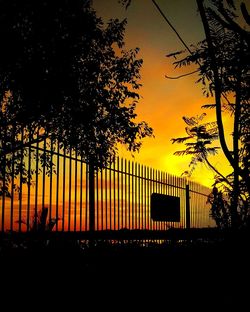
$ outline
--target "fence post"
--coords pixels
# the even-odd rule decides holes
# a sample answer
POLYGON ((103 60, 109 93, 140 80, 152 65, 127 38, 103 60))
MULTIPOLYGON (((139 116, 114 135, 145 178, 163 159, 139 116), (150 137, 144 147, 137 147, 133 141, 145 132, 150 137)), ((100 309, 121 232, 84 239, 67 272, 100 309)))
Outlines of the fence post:
POLYGON ((93 164, 90 161, 89 166, 89 173, 88 177, 89 181, 89 229, 90 231, 94 231, 95 229, 95 183, 94 168, 93 164))
POLYGON ((189 186, 187 183, 186 188, 186 228, 189 229, 190 229, 190 197, 189 186))

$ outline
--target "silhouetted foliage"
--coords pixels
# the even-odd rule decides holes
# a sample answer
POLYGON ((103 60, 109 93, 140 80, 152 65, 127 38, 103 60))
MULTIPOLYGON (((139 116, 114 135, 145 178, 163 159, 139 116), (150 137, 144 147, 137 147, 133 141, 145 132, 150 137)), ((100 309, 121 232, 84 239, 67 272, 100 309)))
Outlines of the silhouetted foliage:
MULTIPOLYGON (((205 6, 203 0, 197 0, 198 6, 205 32, 206 39, 198 43, 198 46, 191 46, 192 53, 174 61, 176 67, 188 66, 194 64, 199 65, 199 78, 197 82, 202 84, 204 96, 214 96, 215 103, 205 105, 205 108, 215 108, 216 112, 216 116, 217 132, 214 127, 213 134, 219 138, 222 150, 226 158, 233 169, 233 173, 225 177, 210 163, 210 167, 217 173, 215 185, 223 187, 229 205, 231 210, 231 224, 237 226, 238 220, 242 224, 250 212, 250 140, 249 117, 250 119, 249 102, 250 78, 249 74, 250 66, 250 32, 246 25, 242 26, 242 24, 248 24, 247 16, 249 16, 245 4, 241 4, 241 22, 238 21, 237 10, 234 1, 210 0, 205 6), (222 115, 228 112, 233 119, 233 143, 231 148, 226 141, 222 115)), ((197 159, 208 164, 208 157, 212 140, 207 140, 205 145, 201 140, 200 133, 194 131, 196 142, 186 147, 185 154, 195 153, 195 156, 190 163, 194 166, 197 162, 192 163, 193 159, 197 159)), ((180 52, 169 54, 176 58, 180 58, 180 52)), ((173 141, 182 143, 181 139, 173 141)), ((201 124, 200 129, 205 126, 201 124)))
POLYGON ((50 218, 49 222, 48 220, 47 222, 48 216, 48 208, 46 207, 42 207, 42 208, 39 212, 35 213, 34 214, 34 215, 28 225, 27 222, 23 220, 17 221, 17 223, 25 224, 27 226, 27 230, 33 232, 37 232, 52 231, 57 222, 61 219, 59 218, 50 218))
POLYGON ((118 0, 118 2, 125 6, 126 10, 130 5, 132 0, 118 0))
MULTIPOLYGON (((0 38, 2 45, 0 53, 0 145, 1 190, 7 193, 11 175, 16 176, 21 173, 25 182, 31 174, 19 160, 25 156, 25 147, 48 138, 47 145, 57 140, 65 150, 72 148, 87 161, 91 160, 96 167, 100 167, 113 158, 118 143, 125 144, 130 151, 139 151, 142 138, 152 135, 152 130, 144 121, 136 122, 135 106, 139 97, 141 59, 137 59, 138 49, 124 51, 124 32, 127 21, 110 20, 106 26, 91 7, 88 0, 35 0, 0 0, 0 38)), ((41 164, 50 169, 50 156, 40 152, 41 164)))
POLYGON ((183 150, 177 151, 173 154, 178 156, 189 155, 193 155, 190 164, 189 163, 190 170, 184 173, 190 177, 198 162, 206 162, 208 166, 212 166, 211 165, 208 160, 208 156, 217 154, 218 146, 211 146, 214 140, 218 140, 218 135, 217 130, 216 123, 202 123, 203 118, 207 115, 204 112, 202 115, 195 117, 183 117, 183 119, 187 126, 186 126, 185 130, 188 136, 179 138, 173 138, 171 143, 185 143, 186 148, 183 150))
POLYGON ((223 192, 214 187, 211 193, 208 197, 208 201, 211 205, 211 216, 215 221, 218 228, 224 229, 229 228, 231 225, 231 217, 230 206, 228 200, 224 198, 223 192))

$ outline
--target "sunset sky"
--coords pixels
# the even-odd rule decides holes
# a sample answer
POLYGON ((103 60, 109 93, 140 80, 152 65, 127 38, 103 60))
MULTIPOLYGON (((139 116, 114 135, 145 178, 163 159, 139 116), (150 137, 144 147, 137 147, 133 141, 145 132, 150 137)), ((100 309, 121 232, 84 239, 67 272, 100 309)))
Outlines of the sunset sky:
MULTIPOLYGON (((180 157, 173 155, 174 151, 184 149, 183 145, 170 143, 171 138, 185 136, 183 116, 195 116, 205 112, 201 109, 202 105, 213 102, 212 98, 206 99, 202 94, 201 85, 195 83, 198 77, 196 74, 176 80, 165 79, 165 75, 176 76, 189 72, 191 68, 184 68, 176 70, 172 64, 173 59, 167 58, 167 54, 184 49, 183 45, 158 11, 151 0, 134 0, 127 11, 117 0, 92 0, 98 15, 106 21, 110 18, 127 18, 126 37, 125 36, 126 49, 140 47, 140 56, 143 60, 142 76, 140 93, 142 97, 137 107, 138 119, 147 121, 154 130, 155 138, 145 139, 139 154, 134 155, 134 160, 157 169, 169 172, 178 176, 188 169, 190 157, 180 157)), ((159 6, 179 33, 187 45, 195 44, 204 38, 203 28, 197 9, 195 0, 156 0, 159 6)), ((192 179, 210 187, 214 180, 214 173, 206 168, 205 165, 199 165, 194 173, 192 179)), ((222 154, 212 159, 213 164, 224 173, 228 173, 230 169, 222 154)), ((130 156, 123 147, 120 152, 121 156, 128 158, 130 156)), ((214 112, 206 111, 209 115, 207 121, 215 119, 214 112)))

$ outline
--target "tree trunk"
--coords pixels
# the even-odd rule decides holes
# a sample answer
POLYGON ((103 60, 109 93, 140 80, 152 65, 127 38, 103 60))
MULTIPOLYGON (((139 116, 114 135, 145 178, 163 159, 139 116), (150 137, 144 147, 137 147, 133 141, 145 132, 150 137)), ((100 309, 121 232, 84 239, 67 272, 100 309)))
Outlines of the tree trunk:
POLYGON ((221 82, 219 76, 217 63, 211 36, 208 22, 203 4, 203 0, 197 0, 197 3, 203 25, 208 46, 208 49, 209 55, 211 59, 211 66, 213 73, 214 77, 213 75, 215 90, 215 95, 216 113, 216 117, 218 128, 219 138, 220 142, 223 152, 231 165, 234 169, 235 165, 234 160, 227 146, 225 138, 223 122, 222 118, 221 99, 221 82))
POLYGON ((222 117, 221 100, 222 91, 221 88, 221 81, 219 75, 217 62, 216 57, 214 50, 213 43, 210 31, 209 25, 203 3, 204 0, 197 0, 197 3, 204 29, 208 47, 208 52, 211 59, 211 68, 213 72, 213 77, 215 89, 216 118, 217 120, 218 130, 220 143, 224 154, 233 168, 234 170, 233 194, 231 211, 232 223, 232 227, 236 227, 237 219, 237 211, 239 192, 239 152, 238 143, 239 133, 238 129, 239 121, 239 104, 240 106, 239 97, 236 101, 234 125, 233 153, 234 157, 233 158, 227 146, 225 139, 224 129, 222 117))

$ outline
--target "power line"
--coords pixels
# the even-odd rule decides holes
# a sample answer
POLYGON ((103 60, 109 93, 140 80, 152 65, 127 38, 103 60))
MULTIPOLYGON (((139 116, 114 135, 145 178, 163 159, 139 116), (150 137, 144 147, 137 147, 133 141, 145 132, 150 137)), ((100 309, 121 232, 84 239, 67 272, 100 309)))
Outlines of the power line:
MULTIPOLYGON (((193 54, 191 50, 189 48, 176 29, 171 23, 163 12, 159 6, 156 2, 155 0, 152 0, 153 3, 164 19, 175 33, 184 46, 188 51, 191 55, 193 54)), ((194 72, 193 72, 176 77, 172 77, 166 76, 165 77, 169 79, 176 79, 180 78, 184 76, 187 76, 196 72, 195 70, 194 72)), ((227 101, 228 104, 230 104, 230 102, 224 93, 222 93, 223 98, 227 101)), ((198 60, 196 61, 200 68, 201 68, 201 64, 198 60)), ((208 80, 211 80, 207 75, 206 76, 208 80)))
POLYGON ((152 0, 153 3, 164 19, 175 33, 184 46, 192 56, 192 51, 190 49, 181 37, 177 30, 176 29, 171 23, 163 12, 159 6, 156 2, 155 0, 152 0))
MULTIPOLYGON (((156 2, 155 0, 152 0, 153 3, 156 7, 160 13, 163 17, 164 19, 175 33, 184 46, 192 56, 193 53, 192 52, 184 41, 181 37, 178 32, 175 28, 170 22, 159 6, 156 2)), ((166 76, 165 77, 169 79, 178 79, 182 77, 187 76, 196 72, 195 70, 194 72, 193 72, 176 77, 172 77, 166 76)), ((229 105, 230 103, 230 102, 227 97, 224 93, 222 93, 222 97, 226 100, 229 105)), ((196 61, 200 68, 201 68, 201 64, 198 60, 196 61)), ((208 80, 211 80, 207 75, 206 76, 208 80)))

